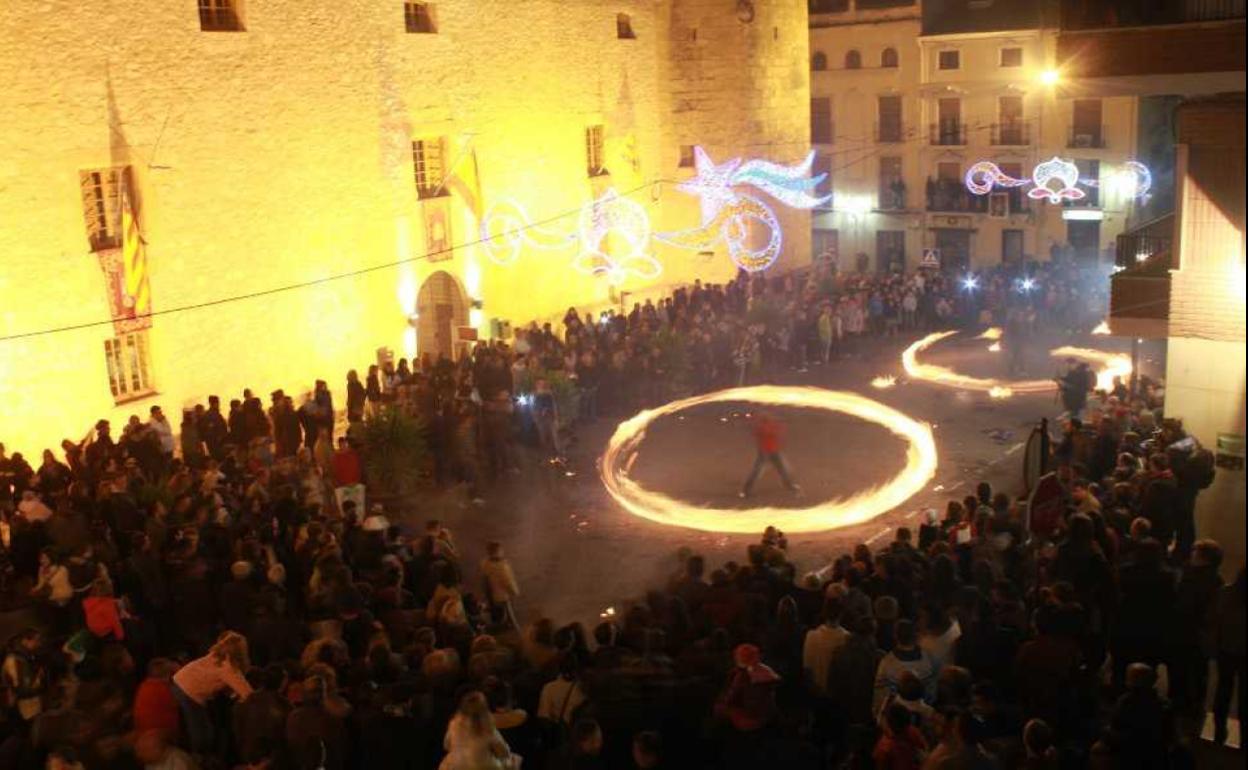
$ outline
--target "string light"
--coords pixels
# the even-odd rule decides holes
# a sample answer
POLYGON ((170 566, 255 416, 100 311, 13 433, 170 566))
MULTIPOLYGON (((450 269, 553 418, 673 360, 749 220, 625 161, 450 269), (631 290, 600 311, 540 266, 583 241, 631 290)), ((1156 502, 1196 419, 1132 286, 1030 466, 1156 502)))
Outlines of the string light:
POLYGON ((650 239, 650 220, 644 208, 634 201, 619 196, 614 189, 609 189, 589 206, 582 209, 580 220, 580 253, 574 262, 574 269, 592 275, 604 275, 612 285, 621 285, 631 274, 645 280, 653 280, 662 274, 662 266, 646 252, 650 239), (614 257, 604 245, 609 237, 612 246, 622 244, 618 251, 622 256, 614 257))
MULTIPOLYGON (((990 161, 978 161, 970 166, 964 176, 964 185, 974 195, 989 195, 994 189, 1033 186, 1027 193, 1032 199, 1045 199, 1051 203, 1083 199, 1088 195, 1078 186, 1101 187, 1099 180, 1079 177, 1078 166, 1073 162, 1056 156, 1035 166, 1029 178, 1016 178, 1004 173, 996 164, 990 161)), ((1151 189, 1152 179, 1150 170, 1143 163, 1131 160, 1125 162, 1120 170, 1107 178, 1128 198, 1145 198, 1151 189)))

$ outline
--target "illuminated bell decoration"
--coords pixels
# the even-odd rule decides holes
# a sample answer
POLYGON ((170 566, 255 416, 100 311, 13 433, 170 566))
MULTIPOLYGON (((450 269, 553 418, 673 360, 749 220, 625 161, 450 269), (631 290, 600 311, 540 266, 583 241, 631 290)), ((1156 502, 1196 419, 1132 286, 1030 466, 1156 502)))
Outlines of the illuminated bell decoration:
MULTIPOLYGON (((659 241, 684 249, 706 251, 722 241, 735 265, 749 272, 763 271, 778 259, 782 244, 782 229, 774 210, 758 197, 740 189, 754 187, 793 209, 812 209, 831 200, 831 196, 816 196, 812 191, 827 175, 810 176, 815 155, 812 150, 801 162, 788 166, 757 159, 744 162, 738 158, 716 165, 701 147, 694 147, 696 174, 677 188, 701 199, 702 226, 685 230, 652 234, 659 241), (767 234, 765 245, 754 249, 750 244, 753 228, 762 228, 767 234)), ((498 265, 513 265, 525 245, 547 251, 579 246, 579 253, 572 263, 575 270, 593 275, 603 275, 616 285, 632 275, 649 281, 662 273, 660 262, 646 252, 652 235, 648 214, 641 205, 610 190, 580 208, 578 231, 564 234, 535 224, 521 203, 513 200, 498 202, 487 211, 480 222, 480 236, 487 256, 498 265)))
POLYGON ((1073 162, 1054 157, 1035 166, 1032 173, 1032 180, 1035 185, 1028 193, 1028 197, 1035 199, 1045 198, 1051 203, 1059 203, 1065 200, 1077 200, 1086 197, 1085 193, 1078 188, 1079 178, 1078 168, 1073 162), (1055 189, 1049 185, 1055 181, 1061 186, 1055 189))
MULTIPOLYGON (((1018 179, 1005 174, 994 162, 980 161, 972 164, 964 176, 964 182, 967 189, 975 195, 987 195, 997 188, 1023 187, 1029 184, 1034 185, 1028 192, 1028 197, 1035 199, 1044 199, 1051 203, 1083 199, 1087 195, 1079 186, 1100 187, 1098 180, 1080 178, 1077 166, 1074 162, 1056 157, 1035 166, 1030 178, 1018 179)), ((1144 198, 1151 188, 1152 181, 1149 169, 1142 163, 1133 160, 1125 162, 1116 176, 1126 198, 1144 198)))
POLYGON ((581 250, 573 265, 578 271, 592 275, 604 275, 612 285, 618 285, 632 274, 646 281, 656 279, 662 272, 662 266, 646 252, 650 238, 650 221, 645 209, 634 201, 619 196, 614 189, 610 189, 590 205, 581 208, 579 233, 581 250), (606 245, 608 237, 612 247, 609 252, 606 245))

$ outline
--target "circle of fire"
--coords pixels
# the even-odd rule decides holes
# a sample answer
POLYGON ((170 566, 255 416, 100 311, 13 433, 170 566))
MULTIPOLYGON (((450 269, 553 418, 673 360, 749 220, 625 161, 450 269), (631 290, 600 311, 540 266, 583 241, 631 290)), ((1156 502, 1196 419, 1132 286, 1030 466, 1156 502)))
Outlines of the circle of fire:
POLYGON ((929 482, 937 469, 937 454, 930 426, 871 399, 853 393, 808 387, 752 386, 725 390, 675 401, 651 410, 645 410, 620 424, 608 443, 601 461, 600 474, 607 492, 631 514, 663 524, 719 533, 756 533, 771 525, 788 532, 816 532, 864 523, 903 504, 929 482), (686 503, 645 488, 628 476, 648 427, 654 420, 704 403, 743 402, 760 405, 806 408, 843 413, 882 426, 907 443, 905 468, 889 481, 846 498, 834 499, 803 508, 758 507, 745 509, 704 507, 686 503))
MULTIPOLYGON (((958 333, 957 331, 944 331, 930 334, 909 346, 902 354, 902 364, 909 378, 960 389, 987 393, 993 398, 1006 398, 1019 393, 1031 394, 1052 392, 1056 385, 1053 379, 1019 380, 1004 380, 993 378, 984 378, 961 374, 945 367, 918 361, 918 354, 939 342, 958 333)), ((1130 357, 1088 348, 1063 346, 1050 350, 1050 356, 1072 358, 1089 361, 1098 366, 1096 372, 1098 389, 1111 390, 1115 377, 1129 377, 1132 371, 1130 357)), ((1001 330, 993 328, 981 334, 980 339, 999 340, 1001 330)))

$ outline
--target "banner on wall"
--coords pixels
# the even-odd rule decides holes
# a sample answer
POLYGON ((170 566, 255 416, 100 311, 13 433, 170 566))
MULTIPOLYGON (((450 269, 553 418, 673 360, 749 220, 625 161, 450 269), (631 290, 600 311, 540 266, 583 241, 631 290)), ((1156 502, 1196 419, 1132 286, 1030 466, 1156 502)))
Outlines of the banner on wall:
POLYGON ((430 262, 437 262, 451 259, 453 255, 450 226, 449 196, 426 199, 422 203, 423 217, 424 221, 426 250, 430 262))
POLYGON ((104 276, 110 312, 116 335, 122 335, 151 328, 152 303, 145 242, 141 230, 136 196, 133 190, 133 175, 128 167, 118 176, 117 183, 120 187, 120 222, 122 233, 121 248, 105 249, 97 253, 104 276))

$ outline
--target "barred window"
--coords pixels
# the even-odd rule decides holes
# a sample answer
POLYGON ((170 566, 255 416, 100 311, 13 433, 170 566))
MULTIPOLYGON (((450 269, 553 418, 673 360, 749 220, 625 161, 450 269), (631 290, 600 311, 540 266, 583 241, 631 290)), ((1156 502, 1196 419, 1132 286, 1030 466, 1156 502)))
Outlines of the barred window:
POLYGON ((80 183, 83 212, 87 238, 92 251, 101 251, 120 247, 122 243, 121 216, 121 192, 124 176, 124 167, 80 171, 80 183))
POLYGON ((433 5, 425 2, 414 2, 410 0, 404 3, 405 24, 406 32, 413 34, 436 34, 437 30, 435 22, 433 5))
POLYGON ((244 31, 238 5, 237 0, 198 0, 198 8, 201 31, 244 31))
POLYGON ((151 378, 150 355, 147 330, 142 330, 126 334, 104 341, 106 359, 110 388, 115 401, 120 403, 137 399, 155 392, 151 378))
POLYGON ((414 140, 412 144, 415 182, 419 199, 426 199, 439 197, 447 194, 445 183, 446 170, 445 155, 445 140, 439 137, 414 140))
POLYGON ((586 128, 586 146, 587 172, 590 177, 605 175, 608 171, 605 167, 605 129, 603 125, 595 125, 586 128))

